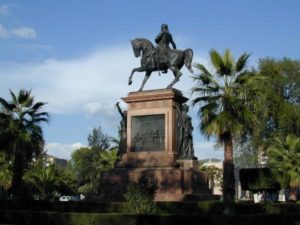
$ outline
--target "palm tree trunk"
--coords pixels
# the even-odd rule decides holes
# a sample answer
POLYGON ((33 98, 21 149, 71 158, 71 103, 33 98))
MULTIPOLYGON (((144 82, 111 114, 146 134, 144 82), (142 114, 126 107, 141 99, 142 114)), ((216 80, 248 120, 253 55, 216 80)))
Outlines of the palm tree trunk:
POLYGON ((234 190, 235 183, 234 174, 233 153, 233 149, 232 138, 230 137, 225 141, 224 152, 223 176, 223 192, 224 210, 224 214, 233 214, 235 213, 234 204, 234 198, 235 188, 234 190))
POLYGON ((24 172, 24 162, 23 155, 20 153, 16 153, 15 155, 13 167, 13 172, 12 185, 11 190, 14 197, 20 197, 20 196, 22 193, 21 187, 23 174, 24 172))

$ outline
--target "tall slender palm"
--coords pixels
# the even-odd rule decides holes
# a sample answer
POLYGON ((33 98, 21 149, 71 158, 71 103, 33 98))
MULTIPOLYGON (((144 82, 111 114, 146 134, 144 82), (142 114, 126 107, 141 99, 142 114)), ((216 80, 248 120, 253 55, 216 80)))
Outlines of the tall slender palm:
POLYGON ((16 194, 20 187, 24 170, 32 159, 40 154, 43 150, 44 143, 43 134, 41 123, 48 122, 49 116, 47 112, 41 111, 45 103, 41 102, 34 103, 34 98, 31 94, 31 91, 24 90, 20 90, 17 96, 10 90, 11 98, 10 102, 0 97, 0 104, 1 108, 0 113, 0 145, 13 159, 13 170, 12 191, 16 194))
POLYGON ((246 53, 242 54, 235 63, 234 59, 229 49, 225 50, 223 57, 214 49, 210 51, 211 63, 215 73, 210 73, 203 64, 196 64, 195 67, 201 71, 199 75, 194 76, 195 81, 198 81, 197 86, 192 89, 192 93, 197 95, 193 100, 193 105, 199 105, 200 129, 203 134, 208 137, 215 136, 219 144, 224 144, 224 158, 223 181, 223 192, 225 209, 224 213, 234 213, 234 182, 233 147, 233 140, 237 138, 247 130, 251 129, 258 121, 253 111, 257 105, 254 104, 259 92, 254 87, 254 81, 256 76, 245 69, 247 61, 250 55, 246 53))
POLYGON ((280 184, 282 188, 290 187, 291 191, 289 199, 296 201, 297 199, 297 189, 300 185, 300 138, 292 135, 288 135, 284 141, 280 140, 279 138, 275 138, 275 143, 268 148, 268 163, 271 169, 275 175, 280 184))

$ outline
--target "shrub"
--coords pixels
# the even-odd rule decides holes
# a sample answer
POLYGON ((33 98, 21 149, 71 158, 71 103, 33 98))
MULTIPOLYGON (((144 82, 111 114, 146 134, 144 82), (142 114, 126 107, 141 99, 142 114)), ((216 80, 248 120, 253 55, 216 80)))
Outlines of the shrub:
POLYGON ((261 191, 268 191, 275 192, 279 190, 280 190, 280 184, 277 182, 269 168, 251 168, 247 169, 241 169, 240 172, 240 177, 241 185, 243 190, 248 190, 256 192, 261 191))
POLYGON ((211 216, 203 215, 194 216, 188 215, 167 215, 163 216, 149 215, 133 215, 111 214, 87 213, 60 213, 38 212, 4 212, 0 211, 0 223, 3 224, 30 225, 34 224, 43 225, 61 225, 59 224, 68 225, 150 225, 154 224, 159 225, 181 225, 185 224, 192 225, 241 225, 239 224, 248 225, 276 225, 289 224, 297 225, 300 221, 300 214, 263 215, 237 215, 233 216, 215 215, 211 216))
POLYGON ((158 210, 157 205, 154 201, 154 195, 156 188, 157 187, 153 184, 149 183, 146 179, 142 178, 143 179, 140 179, 138 183, 133 183, 128 186, 127 191, 124 195, 124 197, 126 201, 123 212, 125 213, 132 214, 156 214, 158 210))

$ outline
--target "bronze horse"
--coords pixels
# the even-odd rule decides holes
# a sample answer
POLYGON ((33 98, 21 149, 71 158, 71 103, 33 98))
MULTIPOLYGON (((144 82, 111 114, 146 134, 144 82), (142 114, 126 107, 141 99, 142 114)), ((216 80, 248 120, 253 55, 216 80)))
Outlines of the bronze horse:
POLYGON ((135 72, 146 72, 145 76, 139 91, 142 91, 146 82, 150 76, 153 71, 160 71, 170 69, 173 73, 175 77, 173 81, 166 88, 171 88, 177 82, 178 82, 181 75, 180 69, 185 65, 190 72, 193 73, 191 65, 193 56, 193 51, 189 48, 183 51, 181 50, 168 49, 164 49, 166 52, 166 56, 164 60, 161 60, 159 56, 159 49, 155 48, 153 44, 149 40, 142 38, 138 38, 131 41, 131 42, 135 57, 141 57, 141 66, 133 69, 130 75, 128 83, 130 86, 132 83, 132 77, 135 72))

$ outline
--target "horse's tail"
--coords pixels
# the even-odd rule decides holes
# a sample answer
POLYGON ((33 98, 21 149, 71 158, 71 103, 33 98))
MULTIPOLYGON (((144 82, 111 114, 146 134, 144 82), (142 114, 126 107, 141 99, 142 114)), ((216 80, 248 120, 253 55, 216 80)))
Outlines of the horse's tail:
POLYGON ((184 63, 188 70, 192 73, 193 73, 192 67, 193 51, 193 50, 189 48, 185 50, 184 51, 184 63))

